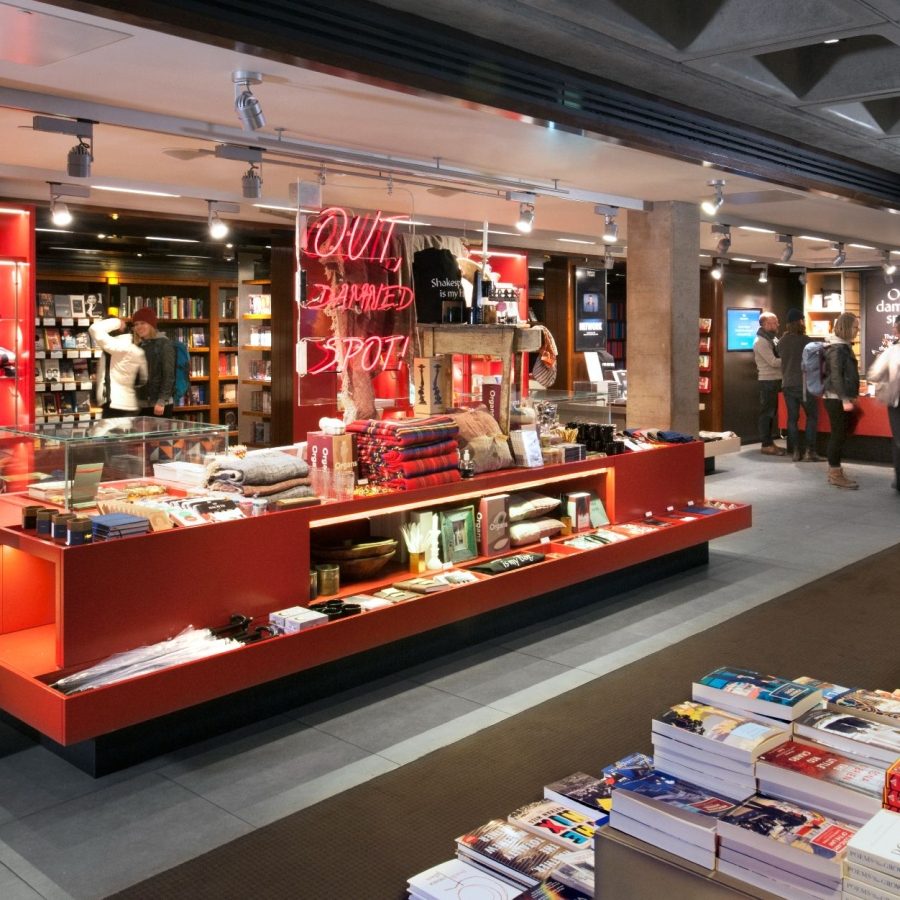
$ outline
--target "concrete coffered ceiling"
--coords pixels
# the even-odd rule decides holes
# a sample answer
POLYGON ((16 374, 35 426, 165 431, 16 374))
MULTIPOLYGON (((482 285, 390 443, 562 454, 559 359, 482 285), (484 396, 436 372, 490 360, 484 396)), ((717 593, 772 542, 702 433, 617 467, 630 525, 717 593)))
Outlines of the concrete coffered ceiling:
MULTIPOLYGON (((698 202, 710 194, 709 179, 725 178, 725 202, 716 219, 734 228, 730 256, 775 263, 783 248, 773 232, 795 234, 794 265, 828 266, 834 255, 831 241, 845 241, 849 264, 878 265, 883 250, 900 250, 900 215, 869 205, 628 147, 619 142, 535 123, 525 116, 338 76, 93 15, 74 7, 19 0, 0 4, 0 196, 49 204, 49 182, 87 184, 92 196, 70 202, 71 209, 153 213, 204 234, 208 199, 239 202, 241 212, 225 217, 254 226, 290 227, 290 213, 254 205, 288 206, 296 181, 320 182, 325 203, 408 215, 422 229, 457 230, 479 241, 483 222, 489 222, 491 243, 550 252, 602 253, 596 203, 637 209, 658 201, 698 202), (90 119, 94 124, 94 164, 88 179, 67 178, 64 161, 75 138, 31 129, 33 114, 90 119), (234 112, 233 70, 262 72, 263 82, 253 88, 268 121, 260 132, 243 131, 234 112), (242 199, 240 179, 248 164, 214 156, 216 144, 262 147, 263 197, 255 201, 242 199), (526 240, 514 233, 516 204, 504 198, 507 190, 537 193, 535 233, 526 240), (154 190, 174 197, 112 192, 103 188, 154 190)), ((380 5, 424 16, 659 96, 900 173, 900 6, 891 1, 699 0, 690 3, 598 2, 483 0, 388 0, 380 5)), ((702 221, 700 246, 712 254, 719 237, 702 221)), ((621 216, 619 256, 627 243, 626 216, 621 216)))

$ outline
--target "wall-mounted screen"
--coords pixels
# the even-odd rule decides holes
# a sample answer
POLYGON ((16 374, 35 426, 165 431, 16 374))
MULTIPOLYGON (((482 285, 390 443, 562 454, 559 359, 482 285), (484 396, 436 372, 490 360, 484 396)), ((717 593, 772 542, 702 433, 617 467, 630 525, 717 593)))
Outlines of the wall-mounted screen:
POLYGON ((759 308, 727 308, 726 313, 726 350, 731 351, 751 351, 759 326, 759 317, 763 310, 759 308))
POLYGON ((603 350, 606 345, 606 271, 577 268, 576 273, 575 298, 575 325, 574 346, 575 352, 586 352, 603 350))

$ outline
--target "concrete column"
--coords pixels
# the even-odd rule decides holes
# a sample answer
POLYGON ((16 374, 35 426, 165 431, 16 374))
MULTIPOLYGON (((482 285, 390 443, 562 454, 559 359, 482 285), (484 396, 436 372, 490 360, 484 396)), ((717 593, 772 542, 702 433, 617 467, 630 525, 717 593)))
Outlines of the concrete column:
POLYGON ((658 427, 696 434, 699 426, 698 362, 699 276, 699 212, 696 205, 682 202, 659 202, 648 212, 627 211, 627 347, 628 395, 626 423, 628 427, 658 427))

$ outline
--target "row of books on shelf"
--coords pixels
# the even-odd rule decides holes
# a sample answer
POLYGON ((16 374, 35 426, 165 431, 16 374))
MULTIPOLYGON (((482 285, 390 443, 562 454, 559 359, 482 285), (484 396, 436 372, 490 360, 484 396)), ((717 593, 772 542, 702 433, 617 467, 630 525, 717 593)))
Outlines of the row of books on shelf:
POLYGON ((248 312, 252 315, 271 315, 271 294, 250 294, 247 299, 248 303, 248 312))
POLYGON ((249 345, 255 347, 271 347, 271 327, 267 326, 254 326, 250 328, 249 337, 249 345))
POLYGON ((237 354, 233 353, 219 353, 217 367, 219 376, 237 376, 239 373, 239 364, 237 354))
POLYGON ((147 307, 154 311, 159 319, 204 319, 208 317, 208 301, 204 298, 170 295, 149 297, 137 295, 128 295, 124 290, 118 299, 119 314, 124 318, 130 318, 137 309, 147 307))
POLYGON ((788 679, 739 668, 720 668, 694 682, 691 699, 675 704, 651 721, 654 771, 643 780, 615 786, 609 826, 708 870, 714 870, 789 900, 851 896, 881 897, 872 888, 900 898, 900 859, 896 859, 893 888, 885 883, 884 873, 869 855, 875 836, 890 831, 896 847, 900 834, 900 693, 846 688, 803 677, 788 679))
POLYGON ((626 336, 626 322, 609 320, 607 324, 608 328, 607 334, 609 339, 625 340, 626 336))
POLYGON ((266 414, 270 414, 272 409, 272 402, 271 393, 267 391, 253 391, 250 395, 250 411, 266 414))
POLYGON ((97 318, 103 314, 102 302, 99 294, 58 294, 42 292, 38 294, 36 314, 40 317, 50 317, 63 319, 88 318, 97 318))
POLYGON ((190 355, 190 373, 191 377, 208 377, 210 369, 208 357, 204 355, 190 355))
POLYGON ((237 403, 237 385, 234 383, 226 383, 219 386, 219 399, 220 403, 237 403))
POLYGON ((85 382, 94 380, 97 364, 95 359, 77 357, 79 358, 47 358, 35 360, 35 381, 47 384, 69 382, 85 382))
POLYGON ((189 406, 208 405, 209 401, 209 395, 207 386, 203 384, 190 384, 186 393, 182 399, 180 406, 189 406))
POLYGON ((199 326, 179 326, 166 329, 166 333, 169 337, 182 342, 190 349, 205 348, 209 348, 209 342, 206 328, 199 326))
POLYGON ((218 343, 221 348, 237 348, 238 342, 238 328, 236 324, 226 324, 224 325, 219 325, 218 332, 218 343))
POLYGON ((272 375, 272 369, 271 360, 265 359, 254 359, 248 361, 247 372, 248 378, 252 380, 265 381, 271 381, 272 375))
POLYGON ((92 350, 95 346, 88 330, 72 326, 46 326, 35 328, 35 349, 53 352, 67 350, 92 350))
POLYGON ((92 406, 92 392, 87 390, 44 391, 37 400, 36 415, 50 416, 82 414, 90 413, 94 410, 92 406))

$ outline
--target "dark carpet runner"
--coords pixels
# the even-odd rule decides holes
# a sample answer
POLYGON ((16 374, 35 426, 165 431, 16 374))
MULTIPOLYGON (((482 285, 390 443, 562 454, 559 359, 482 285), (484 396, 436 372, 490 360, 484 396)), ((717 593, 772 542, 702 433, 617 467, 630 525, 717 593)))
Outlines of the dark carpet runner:
MULTIPOLYGON (((579 770, 597 774, 603 766, 633 750, 650 751, 650 719, 671 704, 689 697, 692 679, 720 665, 735 665, 788 676, 809 675, 847 685, 891 689, 900 686, 900 549, 900 544, 784 595, 699 634, 344 793, 292 815, 140 883, 114 896, 131 900, 174 898, 300 898, 304 900, 397 900, 404 897, 407 877, 454 855, 454 837, 541 795, 544 784, 579 770)), ((759 578, 766 579, 766 560, 760 560, 759 578)))

